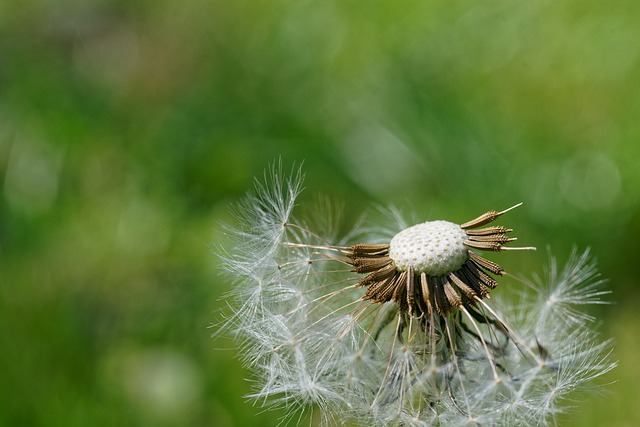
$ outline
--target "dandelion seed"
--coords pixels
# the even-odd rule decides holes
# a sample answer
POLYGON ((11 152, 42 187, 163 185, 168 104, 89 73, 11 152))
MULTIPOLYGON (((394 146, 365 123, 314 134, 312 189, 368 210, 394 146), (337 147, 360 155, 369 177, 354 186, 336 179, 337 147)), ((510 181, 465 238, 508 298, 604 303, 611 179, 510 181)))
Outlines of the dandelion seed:
MULTIPOLYGON (((527 283, 536 290, 535 296, 504 312, 486 301, 505 270, 479 253, 535 249, 510 246, 512 229, 489 224, 522 204, 500 211, 491 211, 460 225, 446 221, 430 221, 408 227, 400 219, 395 234, 383 242, 358 229, 339 241, 330 225, 322 234, 308 224, 322 224, 318 219, 296 220, 291 214, 302 183, 299 169, 286 179, 280 166, 274 166, 254 195, 248 195, 238 211, 241 227, 228 230, 236 245, 222 254, 225 269, 235 281, 230 314, 222 329, 232 331, 240 341, 242 360, 255 374, 256 391, 250 397, 264 405, 280 405, 288 409, 318 407, 326 425, 346 420, 363 425, 551 425, 562 410, 561 398, 616 366, 609 359, 610 342, 600 343, 590 328, 592 318, 580 311, 582 304, 599 303, 601 281, 592 280, 595 268, 586 254, 573 258, 560 274, 553 262, 546 285, 527 283), (517 330, 506 321, 509 311, 518 311, 517 330), (546 318, 564 318, 553 325, 546 318)), ((326 209, 313 209, 327 219, 326 209)))

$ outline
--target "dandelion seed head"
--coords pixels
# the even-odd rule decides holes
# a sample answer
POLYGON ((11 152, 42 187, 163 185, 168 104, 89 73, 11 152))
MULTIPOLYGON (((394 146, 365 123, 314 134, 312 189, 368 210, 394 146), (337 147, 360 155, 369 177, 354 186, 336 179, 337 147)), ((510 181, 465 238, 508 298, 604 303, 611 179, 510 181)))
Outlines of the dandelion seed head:
POLYGON ((411 266, 417 274, 424 273, 433 276, 440 276, 459 269, 467 259, 467 247, 463 244, 468 237, 465 231, 458 225, 447 221, 437 220, 414 225, 398 233, 391 239, 389 247, 389 256, 394 262, 399 271, 405 271, 411 266))
POLYGON ((554 425, 567 395, 614 368, 610 358, 611 341, 601 342, 591 326, 594 319, 581 309, 587 304, 600 304, 605 291, 587 252, 573 255, 562 270, 552 258, 546 278, 522 283, 535 290, 514 305, 499 307, 500 291, 490 304, 485 299, 506 273, 500 265, 478 253, 535 248, 508 246, 514 239, 509 228, 488 224, 519 205, 500 211, 490 211, 460 225, 443 220, 423 222, 410 227, 402 218, 394 218, 405 229, 388 233, 389 223, 364 227, 361 222, 343 237, 338 236, 335 216, 322 209, 313 209, 311 218, 297 219, 293 211, 302 184, 300 170, 284 177, 280 166, 274 168, 238 208, 240 228, 227 228, 236 245, 221 252, 222 265, 234 286, 229 298, 230 314, 223 326, 239 341, 239 356, 252 374, 255 390, 249 397, 260 405, 284 407, 289 422, 298 408, 318 407, 324 426, 354 421, 356 425, 393 426, 554 425))

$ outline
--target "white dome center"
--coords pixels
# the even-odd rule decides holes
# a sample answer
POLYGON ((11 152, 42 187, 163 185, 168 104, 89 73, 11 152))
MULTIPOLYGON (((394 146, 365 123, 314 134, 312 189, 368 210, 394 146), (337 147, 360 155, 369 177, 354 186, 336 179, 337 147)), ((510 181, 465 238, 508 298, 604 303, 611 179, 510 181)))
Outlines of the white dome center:
POLYGON ((399 271, 406 271, 411 265, 417 274, 424 273, 430 276, 441 276, 459 269, 468 258, 467 249, 463 242, 467 239, 467 234, 459 225, 446 221, 439 220, 422 223, 408 228, 395 235, 390 242, 389 256, 394 262, 399 271))

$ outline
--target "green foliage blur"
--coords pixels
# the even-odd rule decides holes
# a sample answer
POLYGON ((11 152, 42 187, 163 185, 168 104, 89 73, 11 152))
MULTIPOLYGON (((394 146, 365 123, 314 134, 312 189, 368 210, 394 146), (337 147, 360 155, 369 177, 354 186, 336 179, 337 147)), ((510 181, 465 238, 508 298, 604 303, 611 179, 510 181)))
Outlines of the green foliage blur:
POLYGON ((20 0, 0 2, 0 426, 276 426, 282 412, 261 410, 242 398, 252 389, 228 339, 210 337, 230 287, 220 274, 213 248, 225 241, 220 222, 235 222, 227 206, 253 187, 253 178, 279 157, 287 168, 304 161, 305 189, 301 203, 321 193, 345 204, 345 225, 376 204, 392 204, 415 212, 419 218, 464 221, 484 211, 526 202, 507 219, 525 245, 537 245, 537 253, 512 253, 500 258, 506 269, 524 277, 543 272, 550 249, 562 264, 572 249, 590 247, 610 285, 612 305, 596 307, 603 335, 616 338, 615 356, 622 364, 605 378, 605 393, 576 395, 575 411, 561 419, 564 426, 638 426, 640 297, 634 269, 640 236, 640 1, 622 0, 612 3, 593 0, 412 0, 408 1, 214 0, 20 0))

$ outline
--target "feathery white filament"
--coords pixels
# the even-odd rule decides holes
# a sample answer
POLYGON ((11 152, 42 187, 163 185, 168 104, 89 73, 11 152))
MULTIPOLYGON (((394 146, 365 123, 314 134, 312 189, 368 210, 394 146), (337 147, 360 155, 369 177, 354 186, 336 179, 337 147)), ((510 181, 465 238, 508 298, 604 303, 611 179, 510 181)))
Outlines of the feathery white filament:
POLYGON ((446 221, 439 220, 425 222, 408 228, 395 235, 390 242, 389 256, 394 262, 398 270, 406 271, 411 265, 416 273, 425 273, 431 276, 440 276, 458 270, 468 258, 467 249, 463 242, 468 238, 466 233, 459 225, 446 221))

